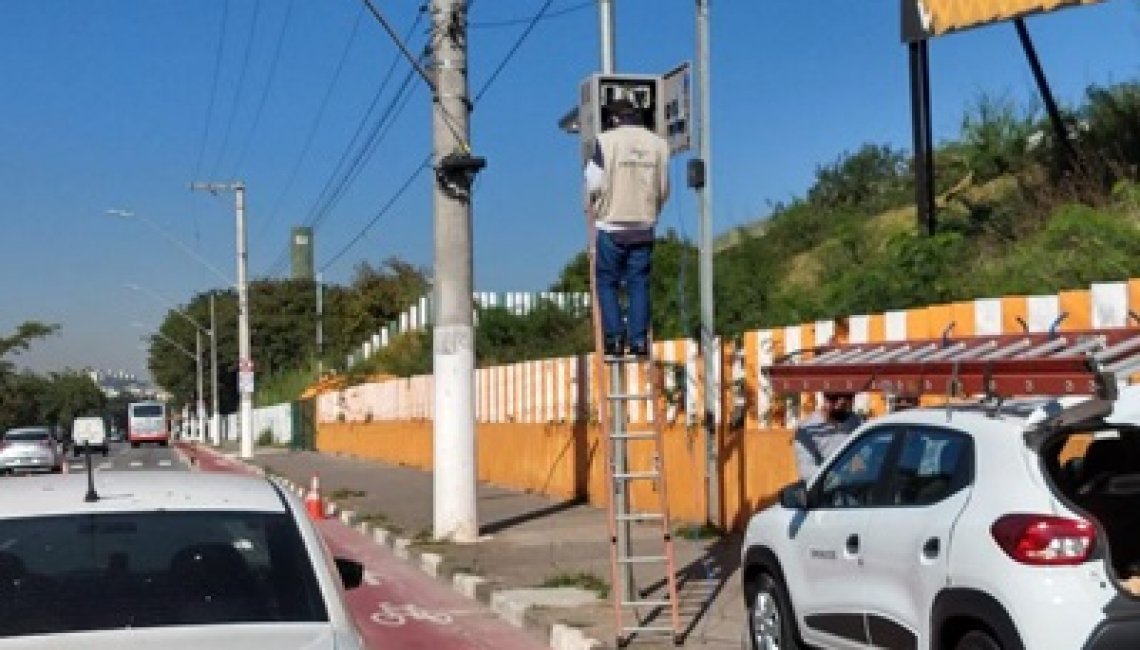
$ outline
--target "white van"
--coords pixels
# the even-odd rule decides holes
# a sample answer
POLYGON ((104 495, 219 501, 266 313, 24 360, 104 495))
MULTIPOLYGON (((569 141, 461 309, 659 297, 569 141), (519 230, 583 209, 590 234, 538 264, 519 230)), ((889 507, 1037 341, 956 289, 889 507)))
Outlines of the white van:
POLYGON ((97 416, 75 417, 72 426, 72 450, 74 455, 78 456, 84 453, 84 447, 89 446, 93 452, 98 451, 105 457, 109 454, 106 424, 102 417, 97 416))

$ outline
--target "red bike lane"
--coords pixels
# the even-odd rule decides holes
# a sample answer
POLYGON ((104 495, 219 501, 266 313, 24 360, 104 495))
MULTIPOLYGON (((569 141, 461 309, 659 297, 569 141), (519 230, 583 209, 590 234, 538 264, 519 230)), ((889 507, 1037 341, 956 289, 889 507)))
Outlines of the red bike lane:
MULTIPOLYGON (((347 592, 348 605, 370 648, 377 650, 389 648, 455 650, 539 650, 550 647, 525 632, 503 621, 483 604, 465 597, 396 556, 386 547, 379 545, 337 519, 317 521, 318 528, 334 555, 355 559, 364 564, 366 570, 364 585, 347 592)), ((214 454, 182 447, 183 451, 199 471, 253 472, 246 464, 214 454)))

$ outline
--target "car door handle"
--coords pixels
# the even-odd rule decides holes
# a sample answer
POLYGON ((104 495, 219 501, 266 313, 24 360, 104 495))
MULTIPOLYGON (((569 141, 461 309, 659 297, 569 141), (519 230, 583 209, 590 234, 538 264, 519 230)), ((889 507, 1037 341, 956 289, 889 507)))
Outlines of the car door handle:
POLYGON ((859 536, 856 534, 851 534, 846 541, 846 550, 848 553, 853 555, 858 553, 860 545, 859 536))
POLYGON ((922 554, 925 559, 935 559, 940 553, 940 538, 932 537, 926 541, 922 548, 922 554))

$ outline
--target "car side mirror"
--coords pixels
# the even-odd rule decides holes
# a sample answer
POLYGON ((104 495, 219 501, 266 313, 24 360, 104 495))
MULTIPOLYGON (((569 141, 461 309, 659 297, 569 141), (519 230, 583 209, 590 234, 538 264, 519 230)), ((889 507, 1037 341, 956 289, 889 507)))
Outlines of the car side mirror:
POLYGON ((808 494, 805 481, 801 480, 782 488, 779 493, 779 502, 782 507, 797 510, 805 510, 809 508, 808 498, 808 494))
POLYGON ((337 557, 334 560, 343 585, 346 590, 351 590, 360 586, 363 581, 364 568, 363 564, 357 561, 349 559, 337 557))

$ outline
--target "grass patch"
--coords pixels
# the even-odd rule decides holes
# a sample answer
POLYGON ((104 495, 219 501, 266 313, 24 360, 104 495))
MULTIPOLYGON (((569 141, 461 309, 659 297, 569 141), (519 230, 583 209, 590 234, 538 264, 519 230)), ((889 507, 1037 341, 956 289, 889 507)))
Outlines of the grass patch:
POLYGON ((341 488, 332 492, 331 498, 335 500, 346 499, 357 497, 362 497, 366 495, 365 491, 346 488, 341 488))
POLYGON ((386 528, 389 521, 387 515, 380 513, 367 513, 357 517, 357 522, 365 523, 371 526, 380 526, 386 528))
POLYGON ((594 574, 586 572, 563 572, 548 577, 538 586, 543 587, 575 587, 596 592, 602 600, 607 598, 610 592, 610 585, 606 581, 594 574))
POLYGON ((675 531, 675 537, 690 539, 715 539, 723 536, 723 532, 713 524, 707 522, 700 524, 688 524, 677 527, 675 531))

